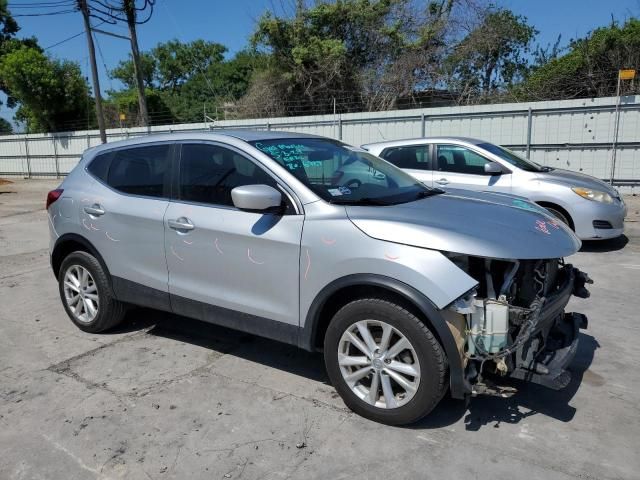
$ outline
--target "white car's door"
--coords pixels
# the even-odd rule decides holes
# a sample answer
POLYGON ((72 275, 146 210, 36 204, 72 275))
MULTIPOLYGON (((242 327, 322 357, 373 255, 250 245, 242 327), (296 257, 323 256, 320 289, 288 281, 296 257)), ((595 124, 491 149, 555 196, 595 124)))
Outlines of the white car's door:
POLYGON ((512 186, 512 177, 511 173, 489 174, 485 172, 485 164, 494 162, 465 146, 452 144, 437 144, 436 149, 436 160, 433 175, 433 186, 441 188, 457 188, 482 191, 494 191, 510 193, 512 186))
POLYGON ((231 190, 237 186, 263 184, 279 189, 276 180, 252 160, 232 149, 222 145, 210 143, 184 143, 181 148, 177 171, 176 191, 165 216, 167 266, 169 270, 169 289, 172 305, 176 312, 270 337, 274 334, 272 326, 266 319, 273 320, 297 327, 299 318, 299 267, 300 245, 304 216, 297 213, 290 203, 281 213, 269 213, 240 210, 233 205, 231 190))
POLYGON ((402 169, 427 186, 433 186, 433 175, 431 157, 431 144, 419 144, 417 145, 406 145, 386 148, 380 153, 380 157, 402 169))

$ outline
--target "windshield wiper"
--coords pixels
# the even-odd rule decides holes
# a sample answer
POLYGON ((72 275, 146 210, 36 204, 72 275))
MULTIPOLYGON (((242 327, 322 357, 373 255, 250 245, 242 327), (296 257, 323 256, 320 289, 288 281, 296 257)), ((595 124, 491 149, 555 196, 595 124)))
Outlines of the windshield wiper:
POLYGON ((333 204, 344 205, 350 205, 373 206, 388 206, 389 203, 376 198, 366 197, 356 199, 331 199, 329 202, 333 204))
POLYGON ((431 188, 428 190, 424 190, 417 193, 417 199, 425 198, 436 195, 442 194, 446 193, 444 192, 446 191, 438 188, 431 188))

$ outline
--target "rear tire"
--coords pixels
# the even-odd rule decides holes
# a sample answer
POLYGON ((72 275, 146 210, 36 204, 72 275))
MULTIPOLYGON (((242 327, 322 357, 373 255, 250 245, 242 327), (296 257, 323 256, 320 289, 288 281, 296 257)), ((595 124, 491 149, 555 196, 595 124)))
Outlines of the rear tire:
POLYGON ((370 298, 356 300, 344 306, 336 313, 328 327, 324 343, 324 355, 327 371, 331 382, 349 408, 363 417, 385 424, 398 425, 413 423, 431 412, 445 393, 447 384, 447 359, 441 346, 427 326, 418 318, 403 307, 388 300, 370 298))
POLYGON ((124 304, 115 298, 107 275, 99 261, 89 253, 82 251, 77 251, 68 255, 63 261, 60 268, 58 277, 60 297, 67 313, 74 324, 83 331, 91 333, 99 333, 114 327, 122 321, 126 310, 124 304))

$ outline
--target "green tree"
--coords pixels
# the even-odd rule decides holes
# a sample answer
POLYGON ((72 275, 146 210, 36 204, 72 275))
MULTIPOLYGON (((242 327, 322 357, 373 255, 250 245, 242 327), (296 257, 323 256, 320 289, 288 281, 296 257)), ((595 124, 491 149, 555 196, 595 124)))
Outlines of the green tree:
POLYGON ((502 92, 525 77, 529 67, 528 56, 532 42, 538 32, 535 28, 529 25, 526 18, 515 14, 507 9, 493 10, 489 9, 476 27, 469 32, 456 46, 446 62, 451 74, 450 88, 458 91, 463 100, 467 101, 502 92))
MULTIPOLYGON (((123 123, 126 126, 135 126, 140 124, 138 101, 138 92, 134 87, 126 90, 108 92, 109 97, 105 102, 106 120, 109 126, 116 127, 121 125, 119 118, 119 114, 125 114, 126 117, 123 123)), ((165 95, 158 90, 146 87, 145 92, 148 107, 149 123, 155 125, 170 123, 175 123, 178 119, 169 108, 165 101, 165 95)))
MULTIPOLYGON (((235 101, 245 94, 253 71, 258 68, 264 68, 266 56, 255 52, 241 51, 228 60, 223 59, 227 49, 221 44, 199 40, 187 43, 172 40, 168 42, 159 44, 151 50, 142 54, 142 59, 146 91, 150 95, 155 95, 155 107, 149 106, 150 114, 154 123, 161 118, 171 121, 202 121, 205 108, 208 115, 213 117, 216 110, 222 111, 222 103, 235 101)), ((111 73, 111 77, 119 80, 127 87, 120 93, 110 92, 113 101, 121 103, 128 97, 127 91, 135 87, 135 78, 131 59, 121 62, 111 73)))
POLYGON ((26 123, 29 132, 71 130, 86 126, 89 90, 78 65, 72 62, 53 59, 46 56, 39 50, 23 46, 3 56, 0 60, 0 76, 14 101, 19 105, 16 115, 17 120, 26 123))
MULTIPOLYGON (((616 95, 618 69, 627 68, 640 69, 640 20, 633 18, 621 25, 613 22, 610 26, 596 29, 584 38, 571 41, 564 55, 558 56, 536 67, 531 74, 524 82, 513 89, 513 94, 521 99, 534 100, 584 98, 616 95)), ((632 89, 634 84, 623 84, 626 89, 632 89)), ((635 81, 636 91, 639 82, 635 81)))
POLYGON ((11 123, 7 120, 4 118, 0 117, 0 134, 9 134, 13 132, 13 128, 11 123))
POLYGON ((409 95, 417 89, 431 88, 437 82, 432 78, 433 66, 438 63, 443 44, 445 20, 451 13, 458 0, 444 0, 425 2, 413 2, 409 0, 342 0, 334 2, 322 2, 308 9, 299 5, 295 15, 288 18, 267 13, 260 18, 252 38, 252 46, 260 51, 269 52, 271 59, 267 72, 258 74, 252 82, 249 94, 243 101, 247 114, 273 114, 273 108, 278 105, 286 107, 279 114, 331 112, 334 97, 341 108, 355 109, 370 108, 389 108, 401 95, 409 95), (269 107, 261 112, 261 104, 269 107), (268 99, 267 94, 279 97, 268 99))
MULTIPOLYGON (((8 9, 7 4, 7 0, 0 0, 0 59, 9 53, 23 46, 28 46, 36 49, 40 49, 35 38, 16 39, 15 36, 20 29, 17 23, 8 9)), ((0 75, 0 92, 4 93, 8 97, 7 102, 10 107, 15 107, 15 99, 12 98, 4 80, 0 75)))
MULTIPOLYGON (((136 76, 131 56, 130 54, 128 60, 120 61, 116 67, 109 72, 111 78, 116 79, 122 82, 126 89, 136 89, 136 76)), ((145 88, 154 88, 154 80, 156 73, 156 60, 151 54, 142 52, 140 56, 140 61, 142 68, 142 74, 145 88)))

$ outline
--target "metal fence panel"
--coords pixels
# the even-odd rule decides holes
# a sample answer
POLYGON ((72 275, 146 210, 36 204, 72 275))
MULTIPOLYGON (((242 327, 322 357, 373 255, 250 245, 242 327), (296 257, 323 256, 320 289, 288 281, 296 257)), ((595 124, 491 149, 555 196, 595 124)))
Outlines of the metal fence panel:
MULTIPOLYGON (((355 145, 379 141, 428 136, 469 136, 508 146, 541 164, 583 172, 601 178, 609 178, 615 117, 615 98, 605 98, 511 104, 504 104, 450 107, 281 118, 229 120, 210 122, 107 130, 109 142, 155 133, 161 133, 229 129, 242 129, 277 130, 313 134, 336 138, 355 145)), ((75 165, 86 149, 100 144, 99 132, 95 130, 52 134, 0 136, 0 175, 59 176, 67 174, 75 165)), ((615 178, 621 181, 640 183, 640 97, 630 96, 622 98, 615 178)))

